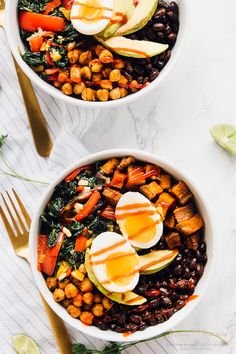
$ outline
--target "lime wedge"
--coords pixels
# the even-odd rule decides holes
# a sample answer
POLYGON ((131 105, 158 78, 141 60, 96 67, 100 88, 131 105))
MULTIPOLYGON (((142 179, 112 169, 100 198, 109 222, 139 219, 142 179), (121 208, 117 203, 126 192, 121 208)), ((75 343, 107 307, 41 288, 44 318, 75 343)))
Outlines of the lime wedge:
POLYGON ((226 150, 233 154, 236 154, 236 127, 226 124, 220 124, 215 126, 210 129, 210 133, 211 133, 216 142, 226 150))
POLYGON ((38 346, 34 340, 28 336, 24 334, 17 334, 12 337, 12 343, 13 347, 18 354, 40 354, 40 351, 38 346))

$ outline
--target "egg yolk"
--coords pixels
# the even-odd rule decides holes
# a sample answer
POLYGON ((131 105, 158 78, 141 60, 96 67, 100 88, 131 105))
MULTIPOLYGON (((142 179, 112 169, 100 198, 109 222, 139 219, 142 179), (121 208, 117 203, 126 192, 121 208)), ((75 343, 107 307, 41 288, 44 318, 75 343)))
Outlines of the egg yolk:
POLYGON ((134 240, 141 243, 145 243, 150 241, 155 237, 156 233, 156 223, 152 218, 147 215, 142 214, 144 215, 135 215, 127 217, 124 222, 124 227, 127 234, 129 240, 134 240))
POLYGON ((80 7, 80 11, 79 15, 81 18, 82 19, 87 22, 96 21, 97 19, 101 19, 104 15, 104 9, 100 3, 100 1, 98 0, 87 0, 83 5, 82 3, 80 7))
POLYGON ((120 286, 129 284, 132 279, 137 272, 136 267, 137 269, 138 261, 137 256, 133 253, 121 252, 117 252, 110 255, 106 258, 105 265, 106 273, 108 278, 110 282, 113 282, 120 286))

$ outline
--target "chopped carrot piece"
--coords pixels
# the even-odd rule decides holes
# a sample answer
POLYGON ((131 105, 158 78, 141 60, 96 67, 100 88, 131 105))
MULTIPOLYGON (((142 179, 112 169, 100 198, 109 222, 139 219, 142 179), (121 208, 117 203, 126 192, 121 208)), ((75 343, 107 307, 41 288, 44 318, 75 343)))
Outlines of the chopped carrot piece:
POLYGON ((90 214, 101 197, 101 195, 99 191, 95 190, 91 195, 90 197, 84 206, 82 210, 79 211, 77 215, 76 215, 74 219, 77 221, 83 220, 85 218, 90 214))
POLYGON ((75 251, 77 252, 81 252, 85 251, 87 247, 86 246, 86 245, 88 238, 82 235, 79 235, 76 240, 75 245, 75 251))
POLYGON ((117 169, 114 173, 114 175, 112 181, 111 180, 110 186, 115 187, 119 189, 121 189, 123 187, 125 180, 127 177, 127 175, 119 172, 117 169))
POLYGON ((47 248, 46 253, 46 254, 42 267, 42 271, 48 275, 52 275, 55 269, 57 258, 65 236, 63 232, 60 232, 57 239, 56 245, 50 248, 47 248))
POLYGON ((39 52, 41 47, 43 43, 43 38, 40 36, 38 36, 33 38, 29 41, 30 49, 33 52, 39 52))
POLYGON ((42 265, 46 255, 47 245, 47 236, 45 235, 39 235, 38 241, 37 252, 37 258, 38 262, 37 265, 37 269, 40 271, 42 271, 42 265))

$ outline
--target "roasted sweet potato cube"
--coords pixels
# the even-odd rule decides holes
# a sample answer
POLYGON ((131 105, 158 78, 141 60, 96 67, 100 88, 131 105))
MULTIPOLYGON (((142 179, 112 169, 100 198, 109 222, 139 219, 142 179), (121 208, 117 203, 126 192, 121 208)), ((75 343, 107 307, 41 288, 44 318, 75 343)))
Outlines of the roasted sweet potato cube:
POLYGON ((160 179, 160 185, 164 190, 167 189, 167 190, 171 188, 171 176, 167 174, 161 174, 160 179))
POLYGON ((173 229, 175 226, 175 218, 173 214, 171 212, 169 215, 168 213, 164 221, 164 226, 168 228, 173 229))
POLYGON ((119 165, 118 166, 118 167, 121 171, 125 169, 130 165, 135 162, 135 158, 131 156, 127 157, 122 158, 122 159, 119 165))
POLYGON ((106 187, 103 192, 104 197, 112 204, 115 205, 117 204, 122 195, 120 192, 108 187, 106 187))
POLYGON ((177 197, 180 203, 180 204, 184 205, 185 204, 191 200, 193 196, 192 194, 185 183, 181 181, 176 184, 176 185, 172 187, 171 192, 173 194, 177 197))
POLYGON ((113 178, 110 184, 110 186, 120 189, 123 187, 125 180, 127 177, 127 175, 122 173, 118 170, 117 169, 114 173, 113 178))
POLYGON ((195 233, 199 230, 204 226, 204 221, 202 217, 199 215, 197 214, 188 220, 184 221, 182 221, 176 225, 176 230, 187 236, 191 235, 195 233))
POLYGON ((159 166, 151 164, 146 164, 145 167, 145 176, 146 178, 150 178, 152 180, 159 180, 160 178, 160 170, 159 166))
POLYGON ((119 164, 119 160, 115 158, 112 158, 108 160, 101 168, 101 169, 106 175, 110 175, 115 169, 118 164, 119 164))
POLYGON ((195 209, 193 204, 191 203, 182 207, 176 208, 174 211, 174 215, 176 219, 177 223, 179 223, 183 221, 189 220, 191 218, 195 215, 195 209))
POLYGON ((165 240, 167 244, 169 249, 173 249, 181 246, 182 245, 181 238, 178 232, 173 232, 169 233, 169 234, 165 236, 165 240))
POLYGON ((143 166, 129 166, 128 169, 128 176, 126 186, 128 188, 133 188, 131 187, 142 185, 146 183, 146 178, 145 180, 143 166))
POLYGON ((161 188, 159 184, 158 184, 154 181, 149 184, 141 186, 140 189, 141 193, 143 194, 150 200, 154 199, 157 196, 162 193, 163 189, 161 188))
POLYGON ((167 211, 173 206, 176 200, 171 194, 164 192, 162 193, 161 193, 158 199, 155 204, 156 207, 161 206, 163 210, 164 215, 166 215, 167 211))
POLYGON ((198 232, 194 234, 186 237, 186 247, 189 249, 197 250, 199 246, 200 240, 200 233, 198 232))

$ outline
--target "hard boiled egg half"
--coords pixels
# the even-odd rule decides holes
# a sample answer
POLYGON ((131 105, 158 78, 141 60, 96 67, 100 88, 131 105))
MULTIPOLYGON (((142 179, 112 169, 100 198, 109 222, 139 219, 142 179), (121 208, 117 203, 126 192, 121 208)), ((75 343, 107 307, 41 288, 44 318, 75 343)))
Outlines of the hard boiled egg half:
POLYGON ((160 215, 157 211, 153 204, 144 196, 138 192, 126 192, 120 199, 117 205, 115 212, 116 219, 122 233, 132 246, 136 248, 146 249, 151 247, 155 245, 160 239, 163 233, 163 224, 162 219, 160 215))
POLYGON ((126 292, 135 288, 139 280, 138 256, 135 250, 123 236, 114 232, 105 232, 98 235, 94 240, 91 247, 90 260, 90 264, 95 275, 100 284, 110 292, 126 292))
POLYGON ((79 32, 86 35, 94 35, 99 33, 104 30, 111 20, 114 10, 114 0, 75 0, 72 7, 71 14, 71 21, 74 28, 79 32))

